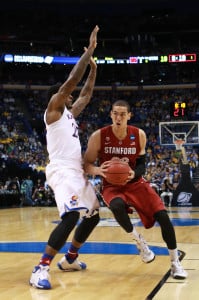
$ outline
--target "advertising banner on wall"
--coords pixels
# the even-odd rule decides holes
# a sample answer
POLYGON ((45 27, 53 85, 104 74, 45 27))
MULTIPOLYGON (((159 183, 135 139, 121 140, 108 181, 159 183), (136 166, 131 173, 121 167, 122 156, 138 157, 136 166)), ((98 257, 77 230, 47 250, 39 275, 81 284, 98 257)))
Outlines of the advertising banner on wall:
POLYGON ((190 168, 189 164, 181 164, 181 179, 173 195, 172 206, 199 206, 199 192, 195 187, 191 179, 190 172, 190 168))

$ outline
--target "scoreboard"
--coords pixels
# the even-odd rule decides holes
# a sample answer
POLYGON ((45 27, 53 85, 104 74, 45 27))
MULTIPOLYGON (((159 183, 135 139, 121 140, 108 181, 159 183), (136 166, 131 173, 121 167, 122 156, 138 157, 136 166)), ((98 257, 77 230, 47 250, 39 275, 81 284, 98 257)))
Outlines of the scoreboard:
MULTIPOLYGON (((116 65, 127 64, 141 64, 158 63, 162 64, 167 63, 191 63, 199 61, 199 54, 195 53, 181 53, 173 54, 151 55, 145 55, 125 57, 114 57, 110 56, 100 57, 94 57, 97 64, 104 64, 111 65, 118 64, 116 65)), ((76 64, 80 57, 57 56, 43 55, 36 55, 16 54, 12 54, 9 53, 0 55, 0 62, 11 63, 42 64, 61 64, 65 65, 70 64, 76 64)))
POLYGON ((192 53, 194 54, 169 54, 169 60, 167 60, 171 63, 178 62, 196 62, 196 53, 192 53))
POLYGON ((181 101, 175 101, 171 103, 170 113, 171 111, 171 117, 177 119, 182 119, 187 116, 187 103, 185 101, 179 102, 181 101))

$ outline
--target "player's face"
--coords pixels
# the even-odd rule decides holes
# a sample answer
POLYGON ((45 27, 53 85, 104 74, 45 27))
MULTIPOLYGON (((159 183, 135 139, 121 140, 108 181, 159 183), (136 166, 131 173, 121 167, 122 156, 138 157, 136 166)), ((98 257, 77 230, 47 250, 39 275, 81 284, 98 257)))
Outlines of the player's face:
POLYGON ((130 120, 131 114, 132 113, 128 112, 127 107, 123 106, 114 106, 111 112, 111 116, 110 114, 113 124, 114 125, 121 127, 125 125, 127 125, 128 120, 130 120))

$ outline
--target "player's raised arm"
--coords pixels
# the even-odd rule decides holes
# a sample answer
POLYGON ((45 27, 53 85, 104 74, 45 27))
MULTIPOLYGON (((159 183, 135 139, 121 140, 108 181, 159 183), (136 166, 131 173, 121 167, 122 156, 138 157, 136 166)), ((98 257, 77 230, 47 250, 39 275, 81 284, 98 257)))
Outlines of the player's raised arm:
MULTIPOLYGON (((93 58, 92 56, 90 59, 90 71, 87 78, 85 83, 79 95, 79 96, 72 106, 71 112, 72 112, 74 117, 77 117, 83 110, 90 101, 92 96, 96 78, 97 71, 97 67, 96 63, 93 58)), ((87 51, 87 48, 85 48, 85 51, 87 51)))
POLYGON ((65 105, 66 97, 69 97, 73 91, 74 91, 78 84, 81 80, 85 72, 97 45, 97 34, 99 30, 99 26, 95 26, 90 36, 89 42, 89 46, 87 47, 77 63, 76 64, 71 71, 66 81, 62 84, 60 86, 57 90, 57 91, 53 93, 48 106, 48 111, 57 110, 62 110, 65 105))

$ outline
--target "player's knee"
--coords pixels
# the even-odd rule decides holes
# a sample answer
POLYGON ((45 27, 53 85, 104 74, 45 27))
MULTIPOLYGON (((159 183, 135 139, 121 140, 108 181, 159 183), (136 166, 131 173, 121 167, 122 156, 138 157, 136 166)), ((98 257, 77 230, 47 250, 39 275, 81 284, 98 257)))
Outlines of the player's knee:
POLYGON ((100 219, 99 212, 98 213, 94 215, 91 217, 93 221, 94 225, 94 227, 97 226, 98 222, 99 224, 100 219))
POLYGON ((71 211, 71 212, 66 213, 62 218, 61 222, 58 224, 52 232, 50 236, 48 241, 48 245, 52 247, 54 249, 58 251, 59 251, 64 244, 72 230, 73 230, 78 221, 79 217, 79 212, 75 211, 71 211))
POLYGON ((125 210, 125 204, 123 200, 121 198, 117 197, 118 198, 115 198, 111 201, 109 206, 111 211, 114 213, 117 213, 121 211, 125 210))
POLYGON ((154 217, 157 222, 161 225, 164 226, 168 224, 169 223, 170 225, 170 220, 168 214, 166 210, 160 210, 162 211, 157 211, 159 212, 155 213, 154 217))
POLYGON ((86 222, 88 222, 94 226, 91 227, 94 227, 98 224, 100 220, 99 211, 97 212, 96 210, 96 214, 95 212, 92 216, 88 217, 85 217, 84 220, 89 220, 86 222))
POLYGON ((97 225, 100 219, 99 214, 99 213, 88 218, 88 217, 83 218, 81 222, 78 226, 75 232, 75 236, 74 236, 76 241, 80 243, 84 243, 90 234, 97 225))
POLYGON ((159 223, 159 224, 161 228, 163 239, 166 243, 168 248, 171 249, 175 249, 177 245, 176 244, 176 240, 174 228, 172 223, 169 217, 167 212, 164 210, 162 210, 158 212, 154 215, 155 220, 159 223))
POLYGON ((61 222, 64 226, 73 228, 75 226, 79 219, 80 215, 81 214, 77 211, 70 211, 72 212, 67 212, 66 214, 62 216, 62 220, 61 222))

